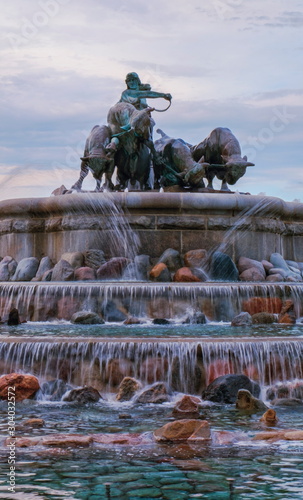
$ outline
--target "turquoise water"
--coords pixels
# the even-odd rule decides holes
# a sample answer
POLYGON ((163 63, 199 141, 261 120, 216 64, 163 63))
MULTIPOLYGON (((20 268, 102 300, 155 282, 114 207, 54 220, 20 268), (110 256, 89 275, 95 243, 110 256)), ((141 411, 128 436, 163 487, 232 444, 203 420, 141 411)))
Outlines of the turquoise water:
POLYGON ((29 322, 15 327, 4 325, 0 325, 0 337, 20 336, 54 337, 114 337, 122 338, 123 337, 157 338, 190 337, 226 338, 231 337, 237 338, 250 337, 299 337, 303 336, 303 323, 298 323, 294 325, 271 324, 267 325, 257 325, 241 327, 233 327, 228 323, 209 323, 202 325, 173 323, 169 325, 154 325, 150 323, 129 326, 120 324, 88 325, 74 325, 67 322, 44 322, 35 323, 29 322))
MULTIPOLYGON (((95 500, 99 499, 148 500, 155 498, 167 500, 198 499, 254 500, 258 498, 268 500, 293 500, 303 498, 303 441, 281 441, 274 443, 252 441, 252 437, 263 429, 259 421, 260 414, 244 414, 237 411, 234 405, 218 405, 204 402, 200 410, 200 418, 209 422, 214 437, 221 430, 233 432, 236 442, 219 446, 214 439, 212 444, 161 444, 151 441, 141 445, 102 445, 94 443, 87 448, 67 448, 36 446, 16 449, 16 493, 8 494, 7 465, 8 451, 4 441, 7 436, 7 402, 0 401, 0 459, 1 463, 0 498, 5 499, 45 500, 74 499, 95 500)), ((180 393, 173 393, 171 402, 159 405, 151 404, 138 404, 132 401, 121 403, 115 401, 115 394, 102 393, 104 399, 94 404, 81 405, 59 401, 44 401, 26 400, 16 405, 16 436, 30 437, 54 434, 106 434, 139 433, 150 437, 154 430, 173 420, 172 409, 175 403, 180 397, 180 393), (33 417, 44 419, 44 428, 32 429, 23 425, 26 420, 33 417)), ((227 323, 200 325, 184 325, 178 324, 155 326, 150 324, 130 326, 114 325, 84 326, 58 323, 28 323, 15 327, 0 326, 0 338, 3 342, 9 337, 41 337, 45 340, 59 337, 73 339, 98 337, 111 338, 159 338, 180 341, 186 338, 197 339, 215 339, 273 337, 290 338, 302 336, 303 326, 300 322, 295 326, 275 325, 264 325, 234 329, 227 323)), ((302 429, 302 404, 294 407, 275 407, 279 420, 276 429, 302 429)))
MULTIPOLYGON (((238 444, 224 446, 159 444, 153 443, 140 446, 107 446, 97 445, 81 449, 32 447, 17 449, 17 490, 22 497, 14 496, 10 498, 39 499, 83 499, 87 500, 112 498, 130 500, 159 498, 172 500, 198 498, 219 499, 272 499, 290 500, 303 498, 303 443, 298 442, 269 444, 251 442, 250 438, 260 429, 259 416, 242 415, 230 405, 212 405, 201 409, 201 418, 208 420, 213 431, 229 430, 240 434, 238 444), (110 497, 106 492, 106 483, 110 483, 110 497)), ((19 435, 30 436, 64 432, 84 434, 102 432, 112 433, 129 432, 148 432, 171 420, 171 405, 135 405, 128 403, 103 402, 82 407, 71 403, 42 403, 28 401, 17 405, 16 420, 18 425, 31 416, 45 418, 45 429, 17 431, 19 435), (130 418, 120 419, 121 412, 129 414, 130 418)), ((302 408, 292 409, 277 409, 282 428, 300 428, 302 419, 302 408)), ((0 498, 7 498, 7 483, 4 476, 0 484, 0 498)), ((0 432, 4 434, 5 405, 2 401, 0 409, 1 421, 0 432)), ((2 473, 6 470, 6 450, 2 445, 1 450, 2 473)))

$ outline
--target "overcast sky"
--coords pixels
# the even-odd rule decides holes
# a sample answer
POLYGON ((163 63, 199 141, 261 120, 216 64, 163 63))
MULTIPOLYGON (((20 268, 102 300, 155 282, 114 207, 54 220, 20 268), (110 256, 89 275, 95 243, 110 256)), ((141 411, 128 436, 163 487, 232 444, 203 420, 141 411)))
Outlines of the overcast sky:
MULTIPOLYGON (((303 0, 153 0, 149 2, 113 0, 9 0, 1 13, 1 144, 0 199, 47 196, 62 184, 69 188, 77 178, 86 136, 94 125, 106 123, 107 109, 118 101, 125 86, 125 75, 131 71, 137 71, 143 83, 151 83, 153 90, 172 93, 172 107, 165 113, 153 113, 156 124, 172 137, 180 137, 193 144, 200 142, 217 126, 229 127, 240 141, 243 153, 255 164, 234 187, 239 191, 280 197, 287 201, 303 198, 303 0)), ((83 187, 89 189, 95 185, 91 177, 83 187)), ((166 107, 166 101, 159 100, 157 107, 166 107)))

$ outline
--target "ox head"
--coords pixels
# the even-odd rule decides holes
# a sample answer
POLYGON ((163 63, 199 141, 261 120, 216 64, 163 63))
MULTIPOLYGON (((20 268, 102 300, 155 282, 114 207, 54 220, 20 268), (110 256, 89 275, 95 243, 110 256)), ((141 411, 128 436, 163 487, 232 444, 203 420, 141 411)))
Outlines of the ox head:
POLYGON ((95 179, 101 179, 102 175, 108 170, 111 164, 112 159, 105 154, 104 148, 94 148, 89 155, 81 158, 81 160, 85 162, 92 172, 95 179))
POLYGON ((151 116, 151 112, 156 108, 147 107, 142 110, 137 111, 132 114, 130 118, 130 122, 131 128, 140 139, 147 140, 150 138, 150 128, 153 121, 151 116))
POLYGON ((184 177, 185 182, 194 187, 201 187, 202 184, 203 186, 203 178, 207 176, 205 170, 208 166, 209 168, 209 163, 205 163, 204 156, 202 156, 202 158, 196 163, 194 167, 189 170, 184 177))
POLYGON ((244 156, 243 158, 239 155, 235 155, 227 156, 223 155, 220 157, 222 157, 224 164, 227 167, 240 167, 245 168, 250 166, 254 166, 256 165, 252 163, 247 161, 247 156, 244 156))

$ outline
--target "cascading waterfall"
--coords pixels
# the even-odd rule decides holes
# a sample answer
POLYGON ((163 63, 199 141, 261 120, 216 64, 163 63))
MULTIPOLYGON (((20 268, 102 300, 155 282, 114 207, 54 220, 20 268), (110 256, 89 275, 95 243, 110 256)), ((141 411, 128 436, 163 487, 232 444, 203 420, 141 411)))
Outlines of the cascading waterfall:
POLYGON ((60 314, 60 303, 65 299, 77 305, 77 310, 87 310, 100 313, 102 304, 115 301, 116 305, 125 309, 129 314, 141 317, 159 317, 161 304, 163 317, 172 318, 184 315, 189 308, 195 311, 204 311, 207 317, 209 308, 211 308, 211 320, 220 321, 229 321, 242 310, 244 302, 254 297, 269 298, 292 299, 295 305, 297 318, 302 315, 303 293, 303 286, 295 283, 286 285, 281 284, 225 283, 220 284, 214 283, 193 284, 165 283, 101 282, 97 283, 47 283, 5 283, 1 284, 2 294, 1 301, 3 317, 7 316, 12 307, 16 307, 24 320, 31 321, 40 321, 51 320, 56 318, 69 320, 71 316, 67 308, 60 314))
POLYGON ((204 388, 212 380, 221 374, 220 369, 223 362, 225 373, 244 373, 256 379, 262 386, 299 379, 303 379, 303 339, 281 340, 261 340, 200 341, 194 340, 178 341, 136 340, 129 341, 107 340, 72 340, 60 339, 53 342, 21 338, 0 343, 0 361, 3 373, 18 372, 35 374, 41 381, 60 379, 78 386, 94 382, 100 389, 111 391, 116 389, 123 376, 132 376, 137 378, 145 385, 158 381, 165 381, 171 389, 182 392, 197 393, 204 388))

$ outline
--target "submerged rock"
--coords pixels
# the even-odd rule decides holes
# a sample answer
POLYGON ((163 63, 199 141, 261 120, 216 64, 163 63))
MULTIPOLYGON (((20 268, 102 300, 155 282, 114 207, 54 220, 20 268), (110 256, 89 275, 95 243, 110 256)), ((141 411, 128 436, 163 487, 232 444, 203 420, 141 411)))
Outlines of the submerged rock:
POLYGON ((75 324, 104 324, 104 320, 96 313, 89 311, 80 311, 73 314, 70 321, 75 324))
POLYGON ((82 404, 84 404, 92 402, 98 402, 102 397, 98 390, 90 386, 91 387, 85 387, 71 390, 65 397, 64 395, 63 401, 72 402, 76 402, 82 404))
POLYGON ((168 401, 170 399, 168 394, 166 384, 162 383, 157 383, 148 389, 144 390, 138 398, 136 398, 136 403, 142 403, 147 404, 145 403, 161 404, 168 401))
POLYGON ((72 390, 72 386, 71 386, 61 379, 55 379, 43 383, 40 390, 37 394, 36 396, 39 397, 39 393, 42 392, 41 393, 44 397, 49 396, 50 401, 59 401, 65 393, 72 390))
POLYGON ((208 441, 211 439, 210 428, 209 424, 206 420, 188 419, 182 420, 177 420, 173 422, 169 422, 162 427, 154 431, 154 438, 158 441, 163 442, 167 441, 171 442, 180 441, 208 441))
POLYGON ((141 387, 141 385, 139 381, 131 377, 124 377, 118 389, 118 393, 116 396, 116 400, 119 401, 127 401, 131 399, 134 395, 141 387))
POLYGON ((263 415, 260 420, 263 423, 269 426, 275 426, 279 420, 276 414, 276 411, 272 409, 268 409, 263 415))
POLYGON ((181 400, 178 401, 173 409, 172 414, 174 418, 189 418, 191 419, 199 417, 199 403, 201 403, 200 399, 196 397, 188 395, 184 395, 181 400))
POLYGON ((13 308, 9 313, 8 320, 7 322, 8 326, 16 326, 20 324, 22 324, 21 323, 18 310, 15 308, 13 308))
POLYGON ((34 376, 30 375, 26 375, 15 373, 10 374, 1 376, 0 379, 0 399, 7 400, 9 395, 8 390, 9 387, 15 387, 14 394, 16 401, 21 401, 25 399, 32 398, 36 393, 40 387, 38 379, 34 376))
POLYGON ((215 402, 222 403, 232 404, 236 402, 237 397, 239 389, 247 389, 250 393, 256 397, 258 397, 260 393, 260 386, 255 382, 250 379, 246 376, 241 374, 230 374, 228 375, 224 375, 217 378, 212 382, 208 386, 202 394, 202 398, 208 400, 215 402))
POLYGON ((244 389, 240 389, 238 392, 236 403, 236 408, 240 410, 244 410, 252 412, 266 411, 269 408, 262 401, 253 396, 252 395, 248 390, 244 389))
POLYGON ((276 317, 275 315, 267 312, 261 312, 252 315, 252 323, 255 324, 269 324, 277 322, 276 317))
POLYGON ((252 319, 251 315, 247 312, 241 312, 241 313, 233 318, 231 322, 231 326, 250 326, 252 323, 252 319))

